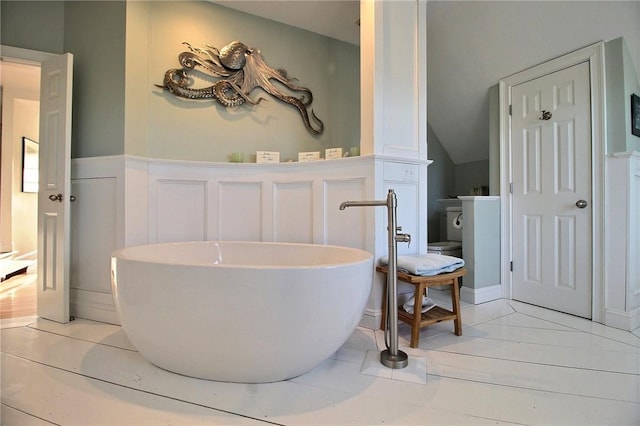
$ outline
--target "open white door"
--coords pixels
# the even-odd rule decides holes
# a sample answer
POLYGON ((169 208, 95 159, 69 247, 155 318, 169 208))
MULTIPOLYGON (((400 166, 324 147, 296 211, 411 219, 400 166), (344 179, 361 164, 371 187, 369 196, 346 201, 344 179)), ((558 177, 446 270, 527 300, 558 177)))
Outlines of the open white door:
POLYGON ((69 322, 69 268, 70 195, 71 104, 72 93, 73 55, 67 53, 43 62, 41 68, 39 189, 38 202, 38 216, 37 313, 40 317, 64 323, 69 322))

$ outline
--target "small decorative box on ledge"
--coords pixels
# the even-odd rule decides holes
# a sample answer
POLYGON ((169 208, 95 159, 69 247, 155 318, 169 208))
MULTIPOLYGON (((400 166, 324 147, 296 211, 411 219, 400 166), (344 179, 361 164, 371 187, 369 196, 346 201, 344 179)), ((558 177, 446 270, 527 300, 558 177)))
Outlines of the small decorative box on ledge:
MULTIPOLYGON (((415 349, 418 345, 420 330, 423 327, 444 321, 454 320, 454 333, 459 336, 462 335, 462 326, 460 310, 459 289, 459 278, 466 274, 466 268, 460 268, 454 271, 431 276, 425 276, 413 275, 397 270, 397 280, 413 285, 415 289, 414 296, 414 303, 418 305, 427 288, 437 286, 450 286, 452 302, 452 312, 437 305, 423 313, 420 309, 414 308, 414 313, 409 313, 401 307, 398 308, 398 319, 411 326, 411 339, 410 346, 415 349)), ((386 289, 385 285, 383 300, 381 328, 386 330, 386 289)), ((378 266, 376 270, 387 275, 389 272, 387 265, 383 266, 378 266)))

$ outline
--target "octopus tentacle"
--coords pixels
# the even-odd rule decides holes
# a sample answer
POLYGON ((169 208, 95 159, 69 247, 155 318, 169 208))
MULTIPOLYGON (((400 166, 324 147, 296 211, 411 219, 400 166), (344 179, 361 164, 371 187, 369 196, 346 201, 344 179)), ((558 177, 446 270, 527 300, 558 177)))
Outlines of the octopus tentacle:
POLYGON ((218 101, 223 105, 227 107, 235 107, 240 105, 245 102, 245 99, 232 87, 231 83, 225 80, 223 80, 216 83, 213 87, 213 91, 218 101), (228 93, 232 93, 230 97, 228 93))
POLYGON ((278 94, 271 94, 276 97, 276 98, 297 108, 300 113, 302 117, 303 122, 308 131, 315 135, 321 135, 324 130, 324 124, 315 114, 313 110, 311 110, 311 114, 313 119, 319 127, 315 129, 310 122, 309 114, 307 110, 307 107, 304 102, 294 96, 290 96, 277 93, 278 94))
POLYGON ((171 93, 177 96, 193 99, 208 99, 212 98, 217 99, 212 87, 196 89, 186 87, 188 82, 187 73, 181 69, 170 69, 165 74, 162 86, 156 85, 157 86, 166 89, 171 93))
POLYGON ((236 107, 246 102, 252 105, 258 105, 263 99, 262 97, 255 101, 248 96, 244 94, 236 84, 228 80, 221 80, 212 87, 218 101, 226 107, 236 107), (230 92, 232 95, 228 96, 230 92))
POLYGON ((197 89, 187 87, 188 81, 186 70, 178 69, 173 69, 166 71, 163 85, 155 85, 158 87, 166 89, 171 93, 177 96, 192 99, 214 99, 218 101, 226 107, 236 107, 246 102, 253 105, 259 104, 264 99, 260 98, 256 101, 252 99, 240 91, 239 87, 234 83, 227 80, 220 80, 213 85, 208 87, 197 89))
POLYGON ((301 86, 295 83, 299 80, 294 77, 289 77, 288 72, 284 69, 280 68, 277 71, 282 77, 285 80, 277 79, 289 89, 293 91, 302 92, 304 97, 298 98, 308 107, 313 101, 313 96, 311 92, 308 88, 301 86))
POLYGON ((217 76, 226 77, 230 75, 231 73, 227 71, 224 67, 208 59, 204 59, 197 55, 192 52, 182 52, 179 56, 179 61, 181 66, 188 69, 195 69, 196 66, 200 66, 209 71, 213 74, 217 76))

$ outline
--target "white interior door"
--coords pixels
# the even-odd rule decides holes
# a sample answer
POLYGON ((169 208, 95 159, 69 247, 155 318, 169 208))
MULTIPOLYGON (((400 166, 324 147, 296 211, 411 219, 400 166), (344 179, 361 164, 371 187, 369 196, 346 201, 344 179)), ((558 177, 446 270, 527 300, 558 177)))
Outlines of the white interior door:
POLYGON ((69 260, 70 196, 71 107, 73 59, 72 54, 63 54, 42 62, 41 72, 39 188, 38 203, 38 231, 37 312, 40 317, 64 323, 69 322, 69 260))
POLYGON ((512 110, 511 124, 512 204, 512 250, 513 256, 512 295, 513 299, 588 318, 592 317, 592 169, 589 64, 585 62, 515 86, 511 88, 512 110))

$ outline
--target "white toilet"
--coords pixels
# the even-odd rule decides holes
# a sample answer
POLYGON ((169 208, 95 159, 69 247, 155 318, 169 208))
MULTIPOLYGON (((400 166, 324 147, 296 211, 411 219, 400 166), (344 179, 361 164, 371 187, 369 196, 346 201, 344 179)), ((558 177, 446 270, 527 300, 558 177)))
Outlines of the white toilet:
POLYGON ((462 258, 462 208, 458 206, 451 207, 446 207, 445 211, 441 217, 441 220, 444 220, 446 224, 446 241, 434 242, 428 244, 428 252, 433 253, 447 255, 462 258))

